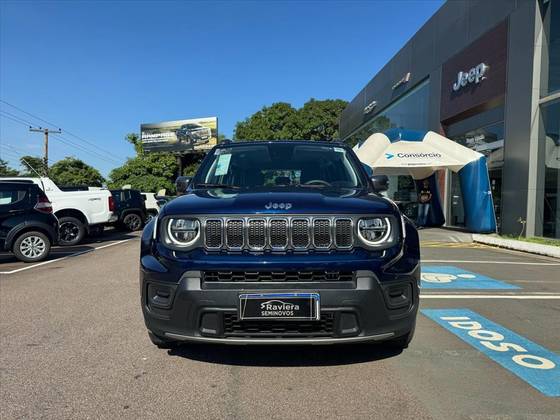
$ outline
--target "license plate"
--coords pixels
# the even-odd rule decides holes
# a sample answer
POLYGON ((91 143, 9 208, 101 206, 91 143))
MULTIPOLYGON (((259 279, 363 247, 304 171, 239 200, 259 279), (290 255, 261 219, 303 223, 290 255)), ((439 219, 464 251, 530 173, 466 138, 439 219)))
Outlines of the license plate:
POLYGON ((267 293, 263 294, 240 294, 239 317, 242 320, 262 320, 267 319, 290 320, 320 320, 320 297, 318 293, 267 293))

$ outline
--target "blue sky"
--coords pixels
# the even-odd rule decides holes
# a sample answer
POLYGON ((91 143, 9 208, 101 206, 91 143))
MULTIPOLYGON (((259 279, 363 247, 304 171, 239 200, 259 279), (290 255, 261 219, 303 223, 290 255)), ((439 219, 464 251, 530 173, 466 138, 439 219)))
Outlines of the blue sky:
MULTIPOLYGON (((241 1, 194 2, 136 1, 0 1, 0 99, 59 126, 80 138, 64 135, 67 142, 82 145, 82 149, 71 147, 54 138, 50 143, 50 161, 74 155, 100 169, 104 175, 135 152, 123 139, 128 132, 138 132, 140 123, 217 115, 221 134, 231 137, 236 123, 272 102, 284 101, 298 107, 312 97, 319 99, 336 98, 350 100, 429 18, 444 1, 241 1), (83 148, 96 151, 97 155, 89 153, 83 148)), ((15 164, 18 154, 41 155, 43 135, 29 132, 22 120, 44 126, 48 125, 1 102, 0 135, 0 157, 15 164), (19 123, 4 116, 18 115, 19 123)))

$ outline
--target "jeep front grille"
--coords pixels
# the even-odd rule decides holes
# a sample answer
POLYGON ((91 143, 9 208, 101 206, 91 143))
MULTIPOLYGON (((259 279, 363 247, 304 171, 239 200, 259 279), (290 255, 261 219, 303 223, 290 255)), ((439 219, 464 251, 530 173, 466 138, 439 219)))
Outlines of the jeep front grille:
POLYGON ((350 217, 326 216, 305 217, 301 216, 256 216, 254 217, 223 217, 209 218, 203 221, 204 243, 206 248, 210 250, 219 250, 224 249, 232 251, 248 250, 255 251, 270 250, 275 251, 315 249, 319 250, 340 249, 351 249, 354 242, 354 223, 350 217))

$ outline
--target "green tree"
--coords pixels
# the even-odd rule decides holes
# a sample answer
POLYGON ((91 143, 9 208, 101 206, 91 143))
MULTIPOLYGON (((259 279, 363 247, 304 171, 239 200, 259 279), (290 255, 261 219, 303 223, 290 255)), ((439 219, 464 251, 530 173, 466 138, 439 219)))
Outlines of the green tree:
POLYGON ((183 163, 184 167, 183 168, 182 175, 187 176, 194 176, 203 159, 205 155, 201 153, 191 154, 187 155, 185 160, 183 163))
POLYGON ((126 136, 126 140, 134 146, 137 156, 133 158, 128 159, 124 165, 111 171, 109 175, 109 182, 108 184, 110 188, 122 188, 123 185, 130 184, 134 189, 138 189, 145 192, 156 192, 163 188, 171 192, 175 191, 174 182, 178 169, 177 160, 175 156, 169 153, 144 153, 140 139, 137 134, 130 134, 126 136))
POLYGON ((39 157, 26 155, 21 157, 20 160, 21 165, 24 169, 21 176, 34 177, 38 177, 37 173, 43 176, 46 172, 45 164, 44 159, 39 157))
POLYGON ((67 157, 52 165, 49 170, 49 176, 53 181, 59 185, 73 186, 84 185, 101 187, 104 181, 105 181, 99 171, 81 160, 73 157, 67 157))
POLYGON ((8 162, 4 160, 0 159, 0 176, 9 177, 18 176, 18 171, 8 166, 8 162))
POLYGON ((339 139, 338 129, 340 115, 347 105, 346 101, 338 99, 332 100, 316 100, 312 98, 307 102, 295 114, 291 116, 286 125, 285 129, 289 139, 314 140, 326 140, 339 139))
POLYGON ((267 140, 288 139, 288 133, 285 128, 287 123, 297 112, 289 103, 278 102, 268 107, 264 107, 260 110, 245 120, 237 123, 235 129, 234 138, 238 140, 267 140))
POLYGON ((288 103, 274 103, 269 107, 265 107, 245 120, 236 124, 234 139, 246 140, 277 140, 275 139, 329 140, 338 138, 338 125, 341 112, 347 106, 347 102, 339 99, 330 100, 316 100, 312 98, 301 108, 296 110, 288 103))

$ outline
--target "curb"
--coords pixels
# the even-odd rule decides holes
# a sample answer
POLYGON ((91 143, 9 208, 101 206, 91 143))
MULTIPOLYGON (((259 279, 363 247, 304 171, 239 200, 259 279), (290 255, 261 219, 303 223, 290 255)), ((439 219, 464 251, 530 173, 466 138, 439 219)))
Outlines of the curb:
POLYGON ((499 238, 494 236, 477 234, 472 235, 474 242, 491 245, 495 246, 519 251, 551 257, 560 258, 560 247, 539 244, 522 241, 499 238))

